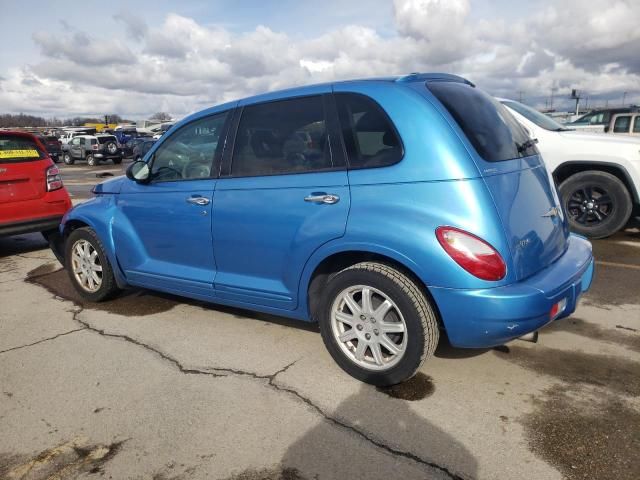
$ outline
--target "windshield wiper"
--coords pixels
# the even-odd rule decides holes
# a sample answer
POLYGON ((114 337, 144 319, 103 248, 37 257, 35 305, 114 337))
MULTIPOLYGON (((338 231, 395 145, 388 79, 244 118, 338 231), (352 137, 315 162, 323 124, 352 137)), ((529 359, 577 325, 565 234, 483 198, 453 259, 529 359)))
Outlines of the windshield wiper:
POLYGON ((538 143, 538 139, 536 138, 531 138, 522 143, 515 142, 517 149, 519 153, 523 153, 527 151, 530 148, 534 146, 538 143))

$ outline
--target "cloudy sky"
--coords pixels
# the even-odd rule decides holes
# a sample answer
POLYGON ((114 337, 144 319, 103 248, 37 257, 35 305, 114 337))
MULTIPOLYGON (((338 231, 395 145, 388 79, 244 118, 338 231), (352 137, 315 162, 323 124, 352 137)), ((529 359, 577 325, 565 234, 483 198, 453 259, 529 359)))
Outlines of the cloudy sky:
POLYGON ((224 0, 171 2, 167 0, 65 1, 0 0, 0 113, 30 113, 49 117, 114 113, 130 118, 142 118, 155 111, 166 111, 178 117, 227 100, 284 87, 342 79, 438 70, 463 75, 494 95, 523 99, 527 103, 543 108, 554 90, 554 106, 569 107, 568 94, 573 87, 583 92, 591 105, 620 104, 625 91, 626 101, 640 103, 640 0, 325 0, 321 2, 300 0, 224 0))

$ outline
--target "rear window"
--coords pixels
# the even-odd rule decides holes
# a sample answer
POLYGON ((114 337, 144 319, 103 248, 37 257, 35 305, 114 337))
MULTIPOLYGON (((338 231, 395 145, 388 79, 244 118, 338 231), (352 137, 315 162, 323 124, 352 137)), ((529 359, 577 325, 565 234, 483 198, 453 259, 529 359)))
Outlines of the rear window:
POLYGON ((99 136, 101 137, 97 137, 100 144, 104 144, 111 141, 115 142, 117 141, 115 136, 99 136))
POLYGON ((467 84, 452 82, 428 82, 428 88, 445 107, 458 124, 481 157, 486 161, 495 162, 518 158, 538 154, 538 151, 525 130, 503 105, 484 92, 467 84))
POLYGON ((29 161, 41 159, 45 157, 44 153, 39 149, 34 141, 28 138, 10 135, 0 135, 0 163, 8 163, 29 161))

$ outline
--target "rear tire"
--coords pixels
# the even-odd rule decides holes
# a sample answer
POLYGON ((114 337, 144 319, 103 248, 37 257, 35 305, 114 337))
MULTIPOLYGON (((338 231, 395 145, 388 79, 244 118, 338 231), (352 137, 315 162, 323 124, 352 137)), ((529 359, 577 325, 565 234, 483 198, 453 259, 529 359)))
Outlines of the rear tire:
POLYGON ((76 162, 75 161, 71 156, 69 153, 64 153, 63 158, 64 163, 67 165, 72 165, 76 162))
POLYGON ((390 386, 412 378, 427 358, 433 355, 439 340, 439 331, 435 312, 425 294, 411 278, 390 266, 373 262, 363 262, 342 270, 330 279, 323 293, 319 320, 322 337, 326 347, 338 365, 346 372, 357 379, 376 386, 390 386))
POLYGON ((595 170, 576 173, 565 180, 559 187, 559 191, 564 210, 567 214, 570 227, 572 231, 594 239, 607 237, 615 233, 626 225, 632 212, 632 202, 630 194, 621 180, 609 173, 595 170))
POLYGON ((86 158, 87 164, 92 167, 95 166, 96 166, 97 163, 95 157, 91 154, 90 154, 86 156, 86 158))
POLYGON ((72 284, 81 297, 92 302, 100 302, 110 298, 120 291, 116 283, 112 268, 106 255, 104 246, 93 230, 87 226, 75 230, 70 234, 65 243, 65 267, 72 284))

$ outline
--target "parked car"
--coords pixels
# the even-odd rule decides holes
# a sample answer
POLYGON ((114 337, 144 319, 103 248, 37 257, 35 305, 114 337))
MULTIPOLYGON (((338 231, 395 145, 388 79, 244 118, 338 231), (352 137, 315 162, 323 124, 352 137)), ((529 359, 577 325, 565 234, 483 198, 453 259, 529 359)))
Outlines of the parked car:
POLYGON ((63 155, 64 163, 68 165, 72 165, 78 160, 85 160, 89 166, 96 166, 99 162, 111 160, 115 164, 121 164, 123 157, 123 153, 114 135, 81 135, 75 137, 67 144, 63 146, 63 155))
POLYGON ((61 143, 56 136, 50 135, 42 136, 44 135, 36 135, 45 148, 50 157, 54 162, 54 163, 58 163, 62 158, 62 152, 61 143))
POLYGON ((47 153, 45 146, 32 134, 23 132, 4 131, 0 133, 0 236, 37 232, 41 232, 47 237, 51 232, 55 233, 64 215, 71 207, 70 197, 63 185, 58 168, 47 153))
POLYGON ((453 345, 461 347, 491 347, 515 339, 571 314, 591 282, 594 265, 589 241, 570 233, 539 152, 524 130, 505 107, 461 77, 439 74, 414 74, 407 77, 332 83, 271 93, 211 108, 182 120, 152 148, 143 161, 132 162, 124 176, 96 185, 94 199, 77 206, 66 216, 54 246, 79 294, 91 301, 105 300, 127 286, 145 287, 212 302, 318 322, 326 347, 339 365, 355 378, 377 385, 391 385, 410 378, 435 350, 442 327, 453 345), (305 130, 320 140, 309 147, 299 136, 305 130))
POLYGON ((631 111, 638 110, 637 107, 622 107, 618 108, 613 108, 594 110, 569 123, 565 124, 565 127, 577 130, 590 131, 600 133, 605 132, 605 129, 610 123, 612 115, 619 113, 627 113, 631 111))
POLYGON ((136 146, 141 144, 152 140, 151 137, 145 136, 137 137, 129 139, 122 147, 123 153, 124 158, 129 158, 134 157, 134 151, 136 146))
POLYGON ((141 160, 157 141, 146 136, 146 138, 142 138, 140 142, 139 142, 133 147, 132 156, 135 161, 141 160))
POLYGON ((569 130, 545 115, 523 104, 503 98, 502 102, 529 132, 531 136, 539 141, 538 145, 547 166, 559 188, 562 205, 568 217, 570 227, 574 231, 591 238, 607 237, 624 227, 632 214, 640 214, 640 139, 617 137, 595 133, 569 130))
POLYGON ((610 123, 611 124, 604 128, 606 133, 620 134, 636 136, 640 136, 640 112, 634 113, 630 112, 628 113, 622 113, 613 115, 610 123))

